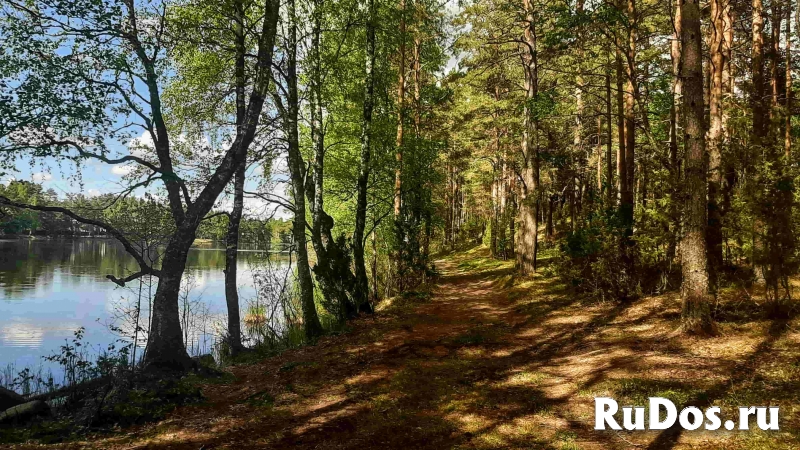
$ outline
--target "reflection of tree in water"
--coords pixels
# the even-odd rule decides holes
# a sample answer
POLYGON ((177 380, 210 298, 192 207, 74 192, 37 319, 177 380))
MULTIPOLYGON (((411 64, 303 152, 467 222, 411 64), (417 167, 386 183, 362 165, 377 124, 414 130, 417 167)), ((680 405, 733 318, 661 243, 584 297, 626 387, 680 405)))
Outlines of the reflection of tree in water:
MULTIPOLYGON (((51 282, 55 273, 81 276, 89 275, 101 281, 107 273, 118 276, 128 272, 130 267, 135 267, 135 263, 115 241, 107 239, 64 239, 26 240, 0 241, 0 282, 5 292, 18 292, 23 289, 51 282)), ((79 277, 60 277, 59 282, 71 284, 83 282, 79 277)))
MULTIPOLYGON (((110 274, 119 277, 130 274, 137 269, 136 263, 116 240, 101 238, 78 238, 76 239, 36 239, 6 240, 0 241, 0 287, 5 295, 33 287, 54 282, 55 273, 72 276, 60 276, 58 282, 71 287, 86 282, 87 277, 98 282, 106 283, 105 276, 110 274)), ((194 248, 190 250, 187 260, 187 268, 199 274, 222 270, 225 266, 224 248, 215 246, 211 248, 194 248)), ((257 250, 245 250, 240 252, 240 264, 244 264, 249 268, 260 261, 262 252, 257 250)), ((287 261, 286 255, 273 255, 274 261, 287 261)), ((151 250, 150 255, 155 258, 160 247, 151 250)))

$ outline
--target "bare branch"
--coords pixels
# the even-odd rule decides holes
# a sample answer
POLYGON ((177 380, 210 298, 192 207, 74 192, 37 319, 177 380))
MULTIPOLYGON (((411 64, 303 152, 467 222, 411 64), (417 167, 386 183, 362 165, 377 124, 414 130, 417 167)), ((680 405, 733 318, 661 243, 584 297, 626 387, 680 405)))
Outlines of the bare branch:
POLYGON ((72 211, 62 207, 33 205, 13 201, 4 196, 0 196, 0 204, 23 209, 47 212, 54 212, 63 214, 77 221, 85 224, 99 227, 105 230, 121 243, 125 249, 136 261, 144 274, 151 275, 160 276, 160 271, 151 267, 147 264, 142 256, 125 236, 123 233, 111 225, 99 220, 83 217, 72 211))

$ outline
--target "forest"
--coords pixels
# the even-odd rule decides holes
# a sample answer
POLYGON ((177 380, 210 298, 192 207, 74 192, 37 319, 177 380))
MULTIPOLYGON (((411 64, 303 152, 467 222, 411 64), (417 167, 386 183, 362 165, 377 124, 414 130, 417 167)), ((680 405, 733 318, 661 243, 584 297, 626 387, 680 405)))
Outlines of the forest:
MULTIPOLYGON (((137 264, 128 274, 107 277, 123 289, 145 279, 154 284, 151 321, 140 357, 100 360, 89 387, 70 390, 62 414, 99 428, 108 410, 122 423, 143 391, 180 399, 151 420, 173 417, 172 435, 152 427, 133 438, 78 437, 89 447, 116 448, 210 445, 216 448, 352 448, 371 438, 376 448, 795 448, 800 445, 798 304, 793 297, 799 269, 796 143, 800 137, 793 81, 800 30, 800 4, 787 0, 457 0, 4 0, 0 7, 0 180, 0 225, 5 235, 95 234, 117 240, 137 264), (781 405, 781 431, 723 434, 675 431, 606 433, 592 430, 591 397, 606 393, 635 402, 659 394, 685 405, 781 405), (237 285, 237 250, 251 241, 267 247, 280 243, 291 251, 293 282, 281 342, 264 349, 247 340, 237 285), (187 352, 179 308, 188 252, 199 238, 224 243, 227 316, 218 353, 209 361, 187 352), (59 192, 24 178, 34 168, 66 179, 75 192, 59 192), (89 196, 83 187, 97 169, 120 175, 109 191, 89 196), (125 395, 94 380, 127 379, 125 395), (221 422, 216 432, 202 429, 212 418, 221 422), (250 412, 223 413, 234 403, 250 412)), ((19 442, 55 433, 45 424, 34 433, 0 435, 19 442)))

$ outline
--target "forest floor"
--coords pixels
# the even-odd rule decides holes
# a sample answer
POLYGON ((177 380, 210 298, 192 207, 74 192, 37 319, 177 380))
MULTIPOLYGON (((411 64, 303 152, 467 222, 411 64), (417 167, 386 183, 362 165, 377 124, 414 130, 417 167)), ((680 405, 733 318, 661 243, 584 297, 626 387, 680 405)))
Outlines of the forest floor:
POLYGON ((533 448, 537 449, 710 448, 740 449, 800 448, 800 320, 773 322, 756 316, 757 302, 741 289, 726 291, 718 308, 720 336, 704 339, 677 334, 680 317, 678 293, 673 292, 623 305, 574 294, 552 277, 515 278, 512 262, 491 260, 483 248, 450 255, 436 262, 442 275, 430 293, 396 300, 383 306, 377 317, 357 319, 348 333, 324 338, 316 345, 293 350, 257 363, 231 367, 232 376, 203 384, 204 403, 180 408, 163 421, 60 446, 64 448, 185 449, 247 448, 302 449, 470 449, 533 448), (594 396, 612 396, 622 405, 646 405, 648 396, 668 397, 678 405, 721 406, 723 422, 738 405, 780 405, 780 431, 701 431, 626 432, 594 431, 594 396))

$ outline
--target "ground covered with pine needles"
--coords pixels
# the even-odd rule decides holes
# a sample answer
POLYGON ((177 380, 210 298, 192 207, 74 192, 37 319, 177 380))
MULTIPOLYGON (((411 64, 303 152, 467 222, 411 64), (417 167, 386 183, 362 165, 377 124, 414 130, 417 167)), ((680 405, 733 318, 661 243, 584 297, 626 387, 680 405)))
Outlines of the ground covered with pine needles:
MULTIPOLYGON (((338 449, 473 449, 528 448, 542 449, 707 448, 743 449, 800 448, 800 319, 773 321, 760 317, 756 293, 732 288, 722 292, 718 306, 719 335, 708 339, 679 334, 680 300, 676 292, 623 304, 602 301, 572 292, 552 277, 541 275, 525 278, 515 277, 512 262, 489 259, 486 249, 477 248, 436 261, 442 276, 431 289, 384 302, 376 316, 355 320, 350 331, 263 361, 230 367, 229 375, 201 384, 205 402, 176 409, 166 420, 67 443, 51 445, 55 448, 167 449, 258 448, 338 449), (645 405, 649 396, 669 397, 680 409, 685 405, 721 407, 723 422, 739 405, 781 406, 780 431, 701 431, 626 432, 594 431, 594 396, 612 396, 622 405, 645 405)), ((32 443, 12 448, 39 447, 32 443)))

